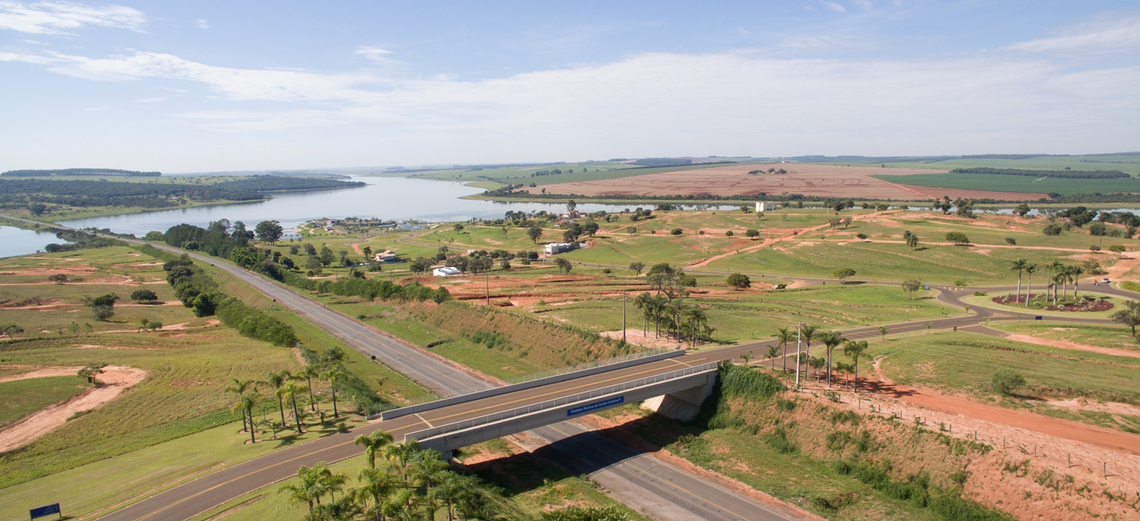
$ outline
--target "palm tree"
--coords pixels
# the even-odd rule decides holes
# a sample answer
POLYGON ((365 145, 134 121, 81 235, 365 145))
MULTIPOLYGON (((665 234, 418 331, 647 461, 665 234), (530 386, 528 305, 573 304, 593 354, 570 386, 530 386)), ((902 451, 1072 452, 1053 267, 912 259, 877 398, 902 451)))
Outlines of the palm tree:
POLYGON ((704 310, 696 306, 685 309, 684 314, 690 324, 692 346, 695 347, 697 342, 700 330, 700 326, 708 320, 708 315, 704 310))
POLYGON ((306 379, 309 390, 311 409, 312 412, 316 412, 315 400, 313 394, 311 378, 320 376, 320 370, 315 364, 307 364, 300 370, 296 376, 305 378, 306 379))
POLYGON ((819 370, 823 368, 825 361, 822 357, 812 357, 809 355, 810 360, 809 365, 813 370, 813 377, 818 377, 819 370))
POLYGON ((286 382, 290 381, 291 375, 288 371, 284 370, 280 372, 269 372, 267 376, 267 383, 273 387, 279 402, 279 410, 281 415, 282 427, 287 427, 284 411, 282 398, 283 396, 282 390, 286 382))
POLYGON ((857 394, 858 376, 858 364, 859 360, 868 347, 868 343, 865 341, 847 341, 844 348, 844 354, 851 358, 854 363, 854 382, 853 389, 857 394))
POLYGON ((820 335, 821 341, 825 344, 826 350, 827 380, 828 387, 831 387, 831 369, 832 351, 846 340, 837 331, 827 331, 820 335))
MULTIPOLYGON (((1049 276, 1050 280, 1056 282, 1057 280, 1055 274, 1060 274, 1064 267, 1062 263, 1058 261, 1053 261, 1048 267, 1050 272, 1049 276)), ((1054 298, 1056 302, 1056 284, 1054 284, 1053 290, 1054 298)), ((1057 303, 1054 301, 1054 305, 1057 303)))
POLYGON ((408 463, 413 454, 421 450, 416 440, 410 440, 402 443, 394 444, 389 444, 383 447, 381 453, 387 459, 398 464, 398 473, 403 480, 406 475, 408 463))
POLYGON ((438 483, 442 481, 449 472, 449 464, 441 459, 438 452, 427 450, 418 450, 412 456, 409 462, 408 477, 410 482, 423 489, 427 518, 434 519, 433 513, 438 509, 439 500, 443 499, 435 488, 438 483))
POLYGON ((773 371, 774 371, 774 363, 775 359, 780 353, 779 345, 774 343, 768 347, 767 356, 770 358, 773 371))
MULTIPOLYGON (((232 378, 232 384, 226 388, 226 391, 234 392, 239 396, 234 408, 240 408, 242 412, 243 430, 244 433, 247 429, 247 416, 243 403, 245 392, 256 383, 252 380, 243 380, 236 378, 232 378)), ((250 416, 249 422, 252 427, 252 416, 250 416)))
POLYGON ((636 297, 633 301, 634 306, 643 311, 643 335, 647 336, 647 322, 648 318, 651 313, 652 303, 652 297, 648 292, 644 292, 636 297))
POLYGON ((777 328, 777 338, 779 342, 783 347, 783 370, 786 374, 787 358, 787 345, 795 336, 795 332, 789 328, 785 327, 777 328))
POLYGON ((324 493, 320 477, 319 472, 315 472, 319 466, 324 465, 323 461, 312 467, 302 465, 296 473, 301 482, 294 484, 286 484, 279 487, 279 493, 288 493, 290 502, 294 503, 307 502, 311 516, 315 507, 320 505, 320 499, 324 493))
POLYGON ((1070 269, 1070 273, 1071 279, 1074 284, 1074 297, 1075 301, 1078 297, 1078 293, 1079 281, 1080 276, 1084 274, 1085 270, 1079 266, 1072 266, 1070 269))
POLYGON ((332 396, 332 401, 334 409, 334 418, 339 418, 339 413, 337 407, 336 393, 337 391, 337 383, 345 378, 346 374, 338 367, 333 367, 328 370, 320 374, 321 378, 329 382, 332 396))
POLYGON ((249 430, 251 437, 251 443, 256 443, 254 423, 252 412, 254 407, 257 403, 258 399, 256 394, 242 394, 240 404, 243 411, 243 416, 248 416, 249 420, 249 430))
POLYGON ((1028 277, 1027 282, 1026 302, 1025 304, 1027 308, 1029 306, 1029 302, 1031 295, 1031 289, 1032 275, 1038 268, 1038 264, 1027 264, 1024 269, 1028 277))
POLYGON ((302 433, 301 419, 297 405, 296 396, 299 393, 304 393, 308 388, 295 380, 290 379, 279 388, 277 392, 279 399, 284 395, 288 395, 291 400, 296 427, 298 434, 302 433))
MULTIPOLYGON (((816 326, 808 324, 802 324, 799 329, 799 337, 805 344, 806 354, 808 357, 810 365, 810 348, 812 340, 816 338, 818 330, 816 326)), ((797 372, 800 370, 797 367, 797 372)))
POLYGON ((885 340, 885 336, 889 331, 889 327, 884 325, 879 327, 878 330, 881 334, 884 341, 885 340))
MULTIPOLYGON (((361 470, 358 476, 358 482, 362 485, 353 492, 352 496, 364 505, 365 515, 374 515, 378 519, 382 516, 381 508, 385 500, 404 485, 397 477, 386 471, 372 467, 361 470), (368 499, 372 500, 372 508, 367 506, 368 499)), ((357 439, 363 437, 358 435, 357 439)))
POLYGON ((367 435, 363 434, 357 435, 354 439, 354 444, 359 445, 364 445, 365 449, 365 455, 367 459, 369 469, 374 469, 376 456, 382 449, 393 441, 393 436, 389 433, 381 430, 377 430, 367 435))
POLYGON ((1028 263, 1025 259, 1019 258, 1011 263, 1010 270, 1012 271, 1016 270, 1018 273, 1018 282, 1017 291, 1015 295, 1015 300, 1020 297, 1021 277, 1022 273, 1028 265, 1028 263))

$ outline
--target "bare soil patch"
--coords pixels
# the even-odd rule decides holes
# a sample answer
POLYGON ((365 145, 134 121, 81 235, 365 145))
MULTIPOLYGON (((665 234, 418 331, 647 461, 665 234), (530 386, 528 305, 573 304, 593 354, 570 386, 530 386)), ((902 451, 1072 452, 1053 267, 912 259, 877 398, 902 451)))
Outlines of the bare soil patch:
MULTIPOLYGON (((107 366, 99 377, 104 385, 92 388, 62 403, 50 406, 23 419, 0 431, 0 453, 7 452, 27 444, 61 426, 74 414, 94 409, 116 398, 125 390, 141 381, 147 375, 144 370, 123 366, 107 366)), ((71 376, 77 373, 82 367, 54 367, 7 377, 1 381, 54 376, 71 376)))
MULTIPOLYGON (((629 328, 625 330, 627 343, 633 344, 645 347, 653 348, 670 347, 679 347, 682 345, 679 341, 663 336, 656 336, 652 333, 644 334, 641 329, 633 328, 629 328)), ((608 338, 618 339, 622 339, 622 330, 604 331, 598 334, 608 338)))
POLYGON ((910 200, 931 199, 945 195, 954 198, 961 197, 970 199, 989 198, 1016 200, 1037 200, 1045 195, 971 190, 955 190, 902 185, 873 178, 872 175, 899 175, 945 173, 946 170, 862 167, 805 164, 746 164, 703 169, 649 174, 605 180, 553 184, 545 186, 547 193, 578 194, 587 196, 602 195, 681 195, 706 193, 720 196, 795 193, 827 197, 910 200), (785 169, 788 174, 747 174, 754 170, 765 170, 770 168, 785 169))
POLYGON ((1015 341, 1074 350, 1092 352, 1109 355, 1125 357, 1140 358, 1140 352, 1123 349, 1088 345, 1064 340, 1050 339, 1043 338, 1022 334, 1009 334, 1005 338, 1015 341))

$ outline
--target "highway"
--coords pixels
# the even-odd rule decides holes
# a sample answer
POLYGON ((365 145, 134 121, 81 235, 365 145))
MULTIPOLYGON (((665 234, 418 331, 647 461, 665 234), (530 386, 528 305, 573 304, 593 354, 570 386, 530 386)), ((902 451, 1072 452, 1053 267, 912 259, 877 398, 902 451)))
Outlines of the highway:
MULTIPOLYGON (((408 432, 539 401, 645 375, 715 361, 736 358, 745 353, 762 354, 773 340, 710 350, 492 398, 364 426, 349 433, 337 434, 288 448, 223 469, 162 492, 103 517, 107 521, 139 521, 147 519, 187 519, 223 503, 295 475, 298 466, 337 461, 362 453, 352 442, 353 436, 384 428, 399 439, 408 432)), ((753 500, 658 459, 627 448, 571 420, 530 432, 560 454, 558 464, 589 474, 620 501, 659 519, 698 520, 770 520, 799 518, 797 511, 753 500)), ((279 284, 225 262, 191 252, 190 256, 227 272, 308 319, 357 350, 373 356, 439 394, 449 396, 495 387, 497 383, 464 367, 397 340, 279 284)), ((975 307, 970 315, 888 325, 891 334, 928 329, 972 328, 981 332, 995 332, 981 326, 988 320, 1015 320, 1033 317, 1032 313, 1019 316, 975 307)), ((938 286, 940 301, 960 308, 959 294, 971 294, 976 289, 938 286)), ((879 336, 877 325, 841 331, 850 340, 879 336)), ((1108 287, 1097 287, 1097 292, 1131 297, 1135 295, 1108 287)), ((1110 323, 1104 320, 1066 319, 1066 322, 1110 323)), ((154 245, 178 254, 183 251, 163 245, 154 245)), ((821 279, 808 281, 816 283, 835 282, 821 279)), ((1012 288, 984 288, 989 292, 1012 288)), ((121 239, 140 245, 143 241, 121 239)))
MULTIPOLYGON (((561 455, 559 464, 585 471, 621 502, 642 510, 653 518, 682 520, 767 521, 797 519, 797 511, 745 497, 652 456, 637 453, 579 423, 572 421, 531 431, 531 435, 557 446, 561 455)), ((412 416, 357 428, 350 433, 334 435, 292 447, 209 474, 99 518, 108 521, 183 520, 241 496, 295 475, 297 467, 322 461, 331 462, 362 454, 362 449, 350 443, 354 436, 381 428, 397 436, 429 426, 412 416)), ((214 258, 187 252, 196 260, 216 266, 306 318, 354 348, 380 360, 432 390, 448 397, 499 386, 490 380, 473 374, 469 369, 392 338, 273 281, 214 258)), ((468 417, 446 409, 432 413, 453 415, 445 419, 432 415, 427 418, 433 425, 468 417)), ((477 416, 492 411, 485 404, 473 409, 469 403, 455 406, 477 416)), ((516 402, 497 397, 503 410, 514 407, 516 402)), ((154 245, 179 254, 184 252, 166 245, 154 245)), ((578 382, 579 387, 597 384, 578 382)))

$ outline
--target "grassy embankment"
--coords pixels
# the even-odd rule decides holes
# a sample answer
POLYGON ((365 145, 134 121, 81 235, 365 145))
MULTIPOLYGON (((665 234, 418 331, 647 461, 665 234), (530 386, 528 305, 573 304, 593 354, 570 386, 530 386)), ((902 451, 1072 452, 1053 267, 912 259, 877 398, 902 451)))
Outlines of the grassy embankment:
POLYGON ((65 401, 78 394, 88 387, 86 380, 77 376, 61 376, 12 381, 0 383, 0 428, 16 422, 26 416, 47 406, 65 401))
MULTIPOLYGON (((5 259, 7 274, 0 278, 0 289, 10 306, 0 310, 6 322, 21 324, 28 332, 0 345, 0 362, 6 365, 51 366, 82 366, 93 363, 130 366, 148 371, 145 379, 114 401, 78 417, 22 449, 0 456, 0 464, 6 469, 0 487, 3 518, 14 517, 29 505, 64 499, 76 514, 87 513, 202 469, 248 459, 280 447, 336 431, 336 425, 310 426, 302 437, 274 425, 272 418, 278 417, 276 399, 264 395, 253 413, 259 424, 259 441, 277 435, 275 440, 248 447, 248 433, 241 432, 238 414, 231 408, 235 396, 223 390, 234 379, 263 379, 268 371, 295 370, 301 366, 295 352, 244 338, 229 328, 208 325, 208 319, 198 319, 179 303, 172 305, 133 305, 124 298, 139 287, 155 290, 161 302, 174 299, 158 261, 129 248, 117 247, 5 259), (84 295, 95 296, 116 291, 123 298, 109 322, 95 321, 81 301, 84 295), (185 329, 144 333, 137 332, 140 318, 182 325, 185 329), (58 272, 60 267, 68 267, 72 281, 62 285, 46 283, 47 271, 58 272), (35 309, 36 300, 49 307, 35 309), (73 487, 78 482, 93 484, 85 487, 73 487), (81 327, 73 332, 72 321, 81 327)), ((424 392, 404 378, 347 348, 346 366, 393 402, 416 398, 424 392)), ((293 322, 305 346, 320 349, 340 343, 290 313, 270 310, 281 319, 293 322)), ((224 291, 258 307, 273 304, 246 286, 207 266, 224 291)), ((321 409, 329 409, 327 386, 314 381, 321 409)), ((359 415, 343 416, 349 424, 361 421, 359 415)))
POLYGON ((1025 334, 1045 339, 1065 341, 1095 346, 1136 351, 1140 352, 1140 348, 1127 327, 1121 326, 1110 326, 1071 324, 1061 325, 1049 323, 1023 322, 1000 322, 991 324, 992 328, 1019 334, 1025 334))
MULTIPOLYGON (((516 456, 502 439, 463 448, 457 455, 459 462, 471 461, 472 456, 483 460, 487 455, 505 458, 494 460, 494 465, 476 465, 470 468, 489 485, 499 488, 510 502, 524 515, 532 519, 540 519, 542 514, 551 510, 572 507, 590 508, 595 507, 610 507, 624 513, 630 521, 643 521, 648 519, 613 500, 593 482, 583 476, 570 476, 560 469, 525 452, 516 456)), ((193 521, 206 521, 224 515, 227 520, 240 521, 258 521, 266 519, 300 519, 306 514, 306 505, 290 503, 286 495, 278 492, 281 486, 300 483, 296 477, 278 484, 272 485, 230 501, 192 518, 193 521)), ((330 465, 332 471, 349 475, 346 490, 360 485, 355 477, 367 466, 362 456, 330 465)), ((378 458, 377 467, 381 468, 388 463, 378 458)), ((436 519, 446 519, 442 511, 436 519)))
MULTIPOLYGON (((806 396, 784 391, 779 381, 754 369, 734 367, 722 372, 718 391, 706 402, 699 417, 688 425, 649 414, 622 427, 701 467, 716 471, 823 517, 836 520, 873 519, 1009 519, 979 505, 961 499, 963 469, 990 452, 989 446, 951 438, 894 420, 856 413, 806 396), (965 518, 946 514, 966 509, 981 517, 965 518)), ((644 415, 642 411, 627 407, 620 412, 644 415)))
MULTIPOLYGON (((1028 409, 1039 413, 1133 432, 1140 433, 1140 415, 1114 414, 1092 410, 1067 409, 1051 406, 1040 398, 1073 398, 1091 401, 1113 401, 1140 405, 1140 371, 1137 358, 1017 342, 985 335, 957 332, 892 338, 871 343, 869 358, 883 358, 881 366, 885 376, 899 384, 930 388, 952 393, 966 393, 980 400, 1007 407, 1028 409), (992 391, 992 375, 1001 369, 1023 374, 1028 385, 1012 397, 999 397, 992 391)), ((1098 331, 1078 336, 1087 339, 1103 339, 1108 334, 1098 331)), ((1045 327, 1025 324, 1005 326, 1036 329, 1045 327)), ((1118 333, 1128 334, 1117 328, 1112 328, 1118 333)))

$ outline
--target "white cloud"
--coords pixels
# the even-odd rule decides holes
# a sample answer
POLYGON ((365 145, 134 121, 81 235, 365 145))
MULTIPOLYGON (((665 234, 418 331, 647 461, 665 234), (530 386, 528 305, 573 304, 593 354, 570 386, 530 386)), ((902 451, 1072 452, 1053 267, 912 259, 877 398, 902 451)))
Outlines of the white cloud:
POLYGON ((826 7, 833 11, 838 12, 846 12, 846 8, 842 5, 838 3, 834 2, 825 2, 826 7))
POLYGON ((200 29, 209 29, 209 24, 207 20, 205 19, 197 19, 195 23, 200 29))
POLYGON ((854 4, 860 9, 864 11, 868 11, 872 10, 873 6, 872 2, 869 0, 854 0, 854 4))
POLYGON ((401 62, 391 57, 394 53, 394 52, 382 48, 370 46, 360 46, 354 53, 373 62, 384 64, 396 64, 401 62))
POLYGON ((9 1, 0 1, 0 29, 12 30, 32 34, 56 34, 86 26, 98 26, 136 30, 140 30, 146 22, 145 14, 133 8, 113 5, 107 6, 90 6, 67 2, 46 2, 24 3, 9 1))
POLYGON ((1014 44, 1007 47, 1008 50, 1038 52, 1133 52, 1140 51, 1140 16, 1113 20, 1105 19, 1083 24, 1063 34, 1014 44))
POLYGON ((174 117, 202 128, 241 133, 320 129, 320 136, 356 137, 362 132, 385 132, 385 146, 404 155, 396 162, 516 159, 525 150, 528 159, 702 153, 796 154, 846 151, 866 154, 977 153, 1037 150, 1073 151, 1077 139, 1086 150, 1128 149, 1130 136, 1140 135, 1140 99, 1135 94, 1140 68, 1065 71, 1047 60, 991 56, 936 60, 818 60, 777 58, 751 50, 702 54, 646 53, 609 63, 531 72, 471 82, 445 76, 425 79, 393 78, 371 71, 330 74, 299 70, 266 70, 217 67, 155 52, 99 59, 59 54, 35 55, 0 53, 0 61, 40 64, 62 74, 105 81, 163 79, 201 85, 218 95, 214 100, 189 87, 174 117), (439 142, 449 142, 447 157, 439 156, 439 142))

